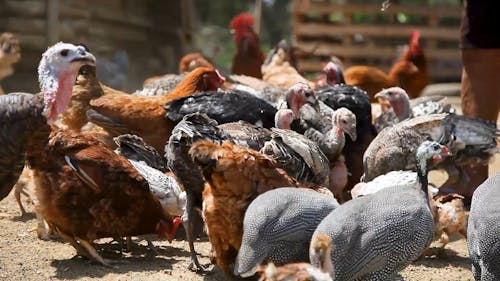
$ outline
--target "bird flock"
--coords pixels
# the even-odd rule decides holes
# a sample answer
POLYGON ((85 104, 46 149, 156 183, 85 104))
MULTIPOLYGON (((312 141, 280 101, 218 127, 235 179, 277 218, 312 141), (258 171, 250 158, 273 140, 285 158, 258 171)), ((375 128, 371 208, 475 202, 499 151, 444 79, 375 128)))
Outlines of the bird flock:
POLYGON ((34 204, 38 222, 37 232, 40 239, 59 237, 73 246, 77 254, 99 264, 112 267, 117 261, 103 258, 94 240, 110 237, 131 247, 133 236, 144 236, 153 249, 149 233, 172 242, 179 227, 184 229, 191 253, 189 269, 201 272, 207 268, 199 262, 195 246, 196 237, 208 235, 212 250, 212 262, 229 277, 251 277, 257 274, 263 280, 392 280, 398 272, 422 255, 434 239, 439 240, 443 248, 454 233, 466 237, 475 280, 500 280, 500 214, 496 205, 500 195, 500 172, 487 180, 474 193, 467 226, 462 195, 439 192, 467 179, 466 165, 486 165, 497 152, 498 130, 494 122, 458 115, 443 97, 418 97, 427 70, 417 31, 412 33, 408 51, 388 74, 363 65, 346 69, 334 61, 328 62, 315 80, 306 79, 294 68, 291 47, 283 40, 264 57, 251 15, 244 13, 232 19, 236 48, 231 75, 224 76, 200 53, 187 54, 180 62, 180 74, 169 74, 147 78, 143 89, 128 94, 99 83, 95 65, 98 60, 86 46, 59 42, 43 52, 38 69, 40 93, 11 93, 0 96, 0 199, 6 198, 12 189, 23 214, 21 195, 30 197, 34 204), (449 177, 442 186, 434 187, 428 182, 428 172, 435 169, 445 170, 449 177), (375 100, 381 104, 382 114, 373 117, 371 105, 375 100))

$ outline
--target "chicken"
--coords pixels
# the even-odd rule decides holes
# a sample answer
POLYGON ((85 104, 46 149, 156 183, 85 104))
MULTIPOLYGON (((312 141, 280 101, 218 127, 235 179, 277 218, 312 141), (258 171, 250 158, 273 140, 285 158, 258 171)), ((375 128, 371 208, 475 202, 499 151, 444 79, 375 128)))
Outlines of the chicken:
MULTIPOLYGON (((11 33, 5 32, 0 35, 0 81, 14 73, 13 65, 19 61, 21 57, 19 39, 11 33)), ((0 95, 4 94, 4 90, 0 87, 0 95)))
POLYGON ((464 197, 458 194, 449 194, 445 195, 438 195, 433 198, 437 209, 435 237, 441 243, 441 247, 444 248, 448 244, 450 235, 457 234, 463 238, 467 238, 467 217, 464 209, 464 205, 463 201, 464 197))
POLYGON ((279 103, 285 99, 285 91, 281 88, 257 78, 249 76, 243 75, 232 75, 228 78, 233 83, 228 87, 229 89, 240 90, 248 92, 260 98, 265 100, 275 107, 278 107, 279 103))
POLYGON ((160 203, 149 190, 147 182, 137 172, 126 159, 117 155, 107 146, 90 136, 86 136, 70 131, 59 130, 51 125, 60 113, 64 112, 69 106, 73 85, 80 67, 84 65, 95 65, 95 57, 81 46, 61 42, 49 48, 43 55, 38 70, 41 93, 34 95, 19 93, 5 95, 0 98, 0 114, 3 120, 7 120, 0 131, 2 147, 0 153, 11 162, 9 166, 2 166, 1 182, 3 189, 17 180, 18 173, 26 161, 33 171, 37 203, 36 210, 46 221, 50 228, 73 245, 79 254, 105 265, 111 264, 98 254, 91 244, 95 238, 134 235, 156 232, 169 239, 173 236, 177 224, 171 217, 167 216, 160 203), (18 120, 12 123, 10 119, 18 120))
POLYGON ((212 61, 208 58, 202 55, 201 53, 196 52, 194 53, 189 53, 185 55, 180 59, 179 64, 179 73, 189 72, 197 68, 198 67, 214 67, 212 61))
POLYGON ((321 234, 316 236, 312 239, 309 252, 311 256, 314 256, 318 261, 319 267, 312 266, 311 264, 305 263, 293 263, 278 267, 271 263, 266 266, 259 267, 258 270, 261 274, 259 281, 332 281, 333 266, 331 262, 331 256, 330 258, 332 239, 327 235, 321 234))
POLYGON ((427 64, 423 51, 419 43, 419 32, 416 30, 411 33, 410 38, 409 46, 387 74, 377 68, 365 66, 354 66, 349 68, 344 71, 344 76, 347 84, 356 85, 364 90, 373 98, 376 93, 383 89, 395 86, 399 86, 407 91, 410 97, 418 97, 423 89, 427 84, 429 79, 428 75, 427 64))
POLYGON ((258 195, 268 190, 283 186, 294 187, 302 186, 296 180, 288 176, 286 172, 276 167, 275 161, 271 158, 250 149, 237 146, 228 142, 218 145, 208 141, 201 141, 192 145, 189 152, 194 160, 200 167, 206 182, 203 194, 203 215, 210 241, 214 250, 216 263, 227 275, 231 275, 230 265, 234 262, 242 240, 244 213, 251 201, 258 195))
POLYGON ((152 96, 148 97, 136 95, 127 95, 110 93, 91 101, 91 109, 87 113, 89 120, 94 123, 102 127, 112 136, 117 136, 122 134, 131 133, 136 134, 142 137, 146 143, 154 147, 158 151, 163 152, 166 143, 175 124, 165 118, 166 111, 163 106, 177 99, 188 96, 198 91, 215 90, 224 82, 224 78, 220 76, 217 70, 210 68, 200 67, 188 74, 172 93, 162 96, 152 96))
POLYGON ((233 33, 236 46, 236 52, 233 58, 233 61, 231 69, 232 74, 239 74, 251 76, 258 78, 262 78, 261 69, 264 59, 264 55, 261 50, 260 39, 256 32, 253 29, 254 19, 250 14, 245 12, 238 15, 233 18, 230 25, 233 33))
POLYGON ((287 59, 289 57, 285 49, 279 46, 274 51, 269 53, 265 63, 261 66, 262 75, 262 79, 267 82, 283 89, 288 89, 298 83, 304 83, 309 85, 313 88, 315 85, 314 83, 308 80, 298 73, 298 71, 291 65, 287 59))
POLYGON ((40 134, 27 151, 27 161, 34 171, 38 204, 36 208, 55 232, 74 247, 78 254, 107 266, 112 262, 101 257, 92 246, 92 241, 98 238, 132 236, 156 233, 161 237, 172 240, 180 220, 173 218, 154 195, 147 182, 125 158, 115 154, 109 147, 91 137, 68 131, 54 131, 50 135, 40 134))
POLYGON ((419 71, 416 66, 411 62, 402 60, 397 62, 392 67, 388 74, 376 67, 364 66, 351 66, 344 71, 345 80, 347 84, 356 86, 366 91, 374 102, 374 95, 383 89, 401 85, 403 80, 408 79, 407 77, 419 71))
POLYGON ((414 30, 411 34, 408 48, 407 48, 402 56, 402 60, 411 62, 415 65, 418 71, 411 73, 406 77, 404 79, 400 79, 400 83, 399 86, 406 90, 411 98, 415 98, 419 96, 423 90, 427 85, 429 81, 429 76, 427 66, 427 61, 424 53, 422 48, 419 43, 420 35, 419 30, 414 30))
POLYGON ((78 132, 80 132, 83 126, 88 123, 86 112, 90 109, 90 101, 104 95, 104 92, 96 76, 96 67, 88 65, 85 65, 80 68, 73 90, 70 105, 67 111, 62 114, 61 123, 71 130, 78 132))
POLYGON ((144 81, 143 85, 143 89, 135 92, 134 94, 145 95, 151 96, 152 95, 162 95, 171 91, 177 86, 187 73, 190 72, 198 67, 213 67, 211 60, 210 60, 199 53, 189 53, 183 56, 179 62, 179 74, 167 74, 158 76, 154 76, 149 78, 144 81))

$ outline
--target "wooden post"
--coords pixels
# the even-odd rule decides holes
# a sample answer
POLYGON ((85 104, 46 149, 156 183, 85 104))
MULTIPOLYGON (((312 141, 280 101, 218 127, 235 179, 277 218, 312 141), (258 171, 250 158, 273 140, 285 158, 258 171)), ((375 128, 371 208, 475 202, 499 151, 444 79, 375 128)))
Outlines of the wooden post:
POLYGON ((255 7, 255 21, 254 28, 257 35, 260 35, 261 28, 262 12, 262 0, 256 0, 255 7))
POLYGON ((46 0, 46 8, 47 26, 46 24, 47 32, 47 45, 51 45, 59 41, 59 19, 60 5, 60 1, 58 0, 46 0))

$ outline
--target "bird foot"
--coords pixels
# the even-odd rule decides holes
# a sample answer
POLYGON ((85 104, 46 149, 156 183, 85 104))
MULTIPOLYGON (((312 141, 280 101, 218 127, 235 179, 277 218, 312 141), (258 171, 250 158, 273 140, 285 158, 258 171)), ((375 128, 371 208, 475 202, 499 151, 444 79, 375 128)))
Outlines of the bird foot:
POLYGON ((192 271, 202 273, 200 272, 204 272, 208 269, 206 268, 200 264, 197 258, 198 257, 193 257, 195 258, 191 258, 190 264, 188 265, 188 269, 192 271))

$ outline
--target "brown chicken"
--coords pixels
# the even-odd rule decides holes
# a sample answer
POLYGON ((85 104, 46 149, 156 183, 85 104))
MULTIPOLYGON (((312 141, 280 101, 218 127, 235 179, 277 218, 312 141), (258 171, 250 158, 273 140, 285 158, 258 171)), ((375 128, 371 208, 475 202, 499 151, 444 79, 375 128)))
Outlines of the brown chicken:
POLYGON ((438 195, 433 198, 435 203, 437 216, 436 220, 435 237, 441 244, 441 248, 443 248, 448 244, 450 235, 457 234, 463 238, 467 238, 467 216, 464 209, 464 205, 463 201, 464 197, 458 194, 451 193, 444 195, 438 195))
POLYGON ((423 89, 428 84, 428 73, 426 60, 422 49, 419 44, 419 31, 413 31, 410 37, 410 44, 401 57, 392 67, 388 74, 374 67, 364 66, 354 66, 347 68, 344 72, 344 76, 346 83, 360 87, 367 92, 373 101, 376 93, 383 89, 395 86, 399 86, 407 91, 410 97, 418 97, 423 89))
POLYGON ((331 281, 332 279, 331 274, 333 274, 333 265, 331 260, 332 238, 325 234, 320 234, 312 237, 310 248, 310 255, 316 259, 315 262, 319 264, 319 268, 316 267, 308 263, 292 263, 277 267, 272 262, 265 266, 260 266, 257 270, 261 275, 259 281, 331 281))
MULTIPOLYGON (((14 73, 13 65, 19 61, 21 57, 19 39, 11 33, 5 32, 0 35, 0 81, 14 73)), ((4 94, 4 90, 0 87, 0 94, 4 94)))
POLYGON ((97 79, 95 66, 86 65, 82 67, 79 71, 75 84, 73 88, 71 101, 68 110, 62 114, 61 123, 71 130, 79 132, 88 121, 86 113, 90 108, 90 101, 104 95, 104 92, 100 84, 97 79))
POLYGON ((151 96, 129 95, 110 93, 103 96, 90 102, 91 110, 87 112, 90 121, 102 127, 113 137, 124 134, 136 134, 142 137, 146 143, 152 146, 159 151, 163 152, 166 143, 175 124, 165 117, 166 112, 163 106, 179 98, 188 96, 196 92, 203 91, 215 90, 224 83, 225 79, 220 75, 216 69, 209 67, 199 67, 188 74, 172 92, 161 96, 151 96))
MULTIPOLYGON (((213 67, 213 63, 210 59, 205 57, 200 53, 189 53, 185 55, 180 59, 179 64, 179 74, 182 74, 186 72, 190 72, 195 69, 199 67, 213 67)), ((144 81, 143 86, 145 87, 152 84, 161 79, 178 79, 179 75, 177 74, 165 74, 161 75, 155 76, 148 78, 144 81)))
POLYGON ((401 81, 406 81, 410 75, 416 73, 418 70, 414 64, 407 61, 402 60, 395 63, 388 74, 381 70, 375 67, 365 66, 354 66, 347 68, 344 72, 344 77, 347 84, 356 86, 366 91, 370 97, 372 101, 375 101, 374 95, 383 89, 400 85, 401 81))
POLYGON ((427 66, 427 61, 422 48, 419 43, 420 34, 418 30, 414 30, 410 36, 410 40, 409 45, 402 57, 402 60, 411 62, 417 67, 418 71, 411 73, 407 76, 400 80, 400 87, 406 90, 408 94, 411 98, 415 98, 419 96, 424 88, 426 87, 429 81, 429 76, 427 66))
POLYGON ((203 213, 210 241, 214 250, 216 263, 226 274, 231 275, 229 267, 235 260, 242 238, 244 214, 250 202, 263 192, 279 187, 305 187, 286 174, 284 170, 276 168, 276 162, 270 157, 253 150, 241 147, 228 142, 219 145, 206 141, 195 142, 189 151, 193 159, 200 167, 206 182, 203 194, 203 213))
POLYGON ((42 130, 33 140, 27 150, 27 159, 34 172, 36 194, 38 199, 37 210, 47 222, 51 229, 72 245, 79 254, 104 265, 110 265, 110 262, 102 258, 92 246, 92 241, 98 238, 132 236, 154 233, 171 241, 180 222, 169 216, 160 203, 152 194, 147 182, 125 158, 117 155, 108 147, 94 138, 69 131, 52 130, 53 132, 42 130))
POLYGON ((252 76, 258 78, 262 78, 261 67, 264 61, 264 55, 261 49, 259 36, 257 34, 253 29, 254 19, 249 13, 241 13, 232 19, 230 26, 234 35, 234 39, 236 46, 236 52, 233 58, 233 62, 231 70, 232 74, 236 74, 252 76))

